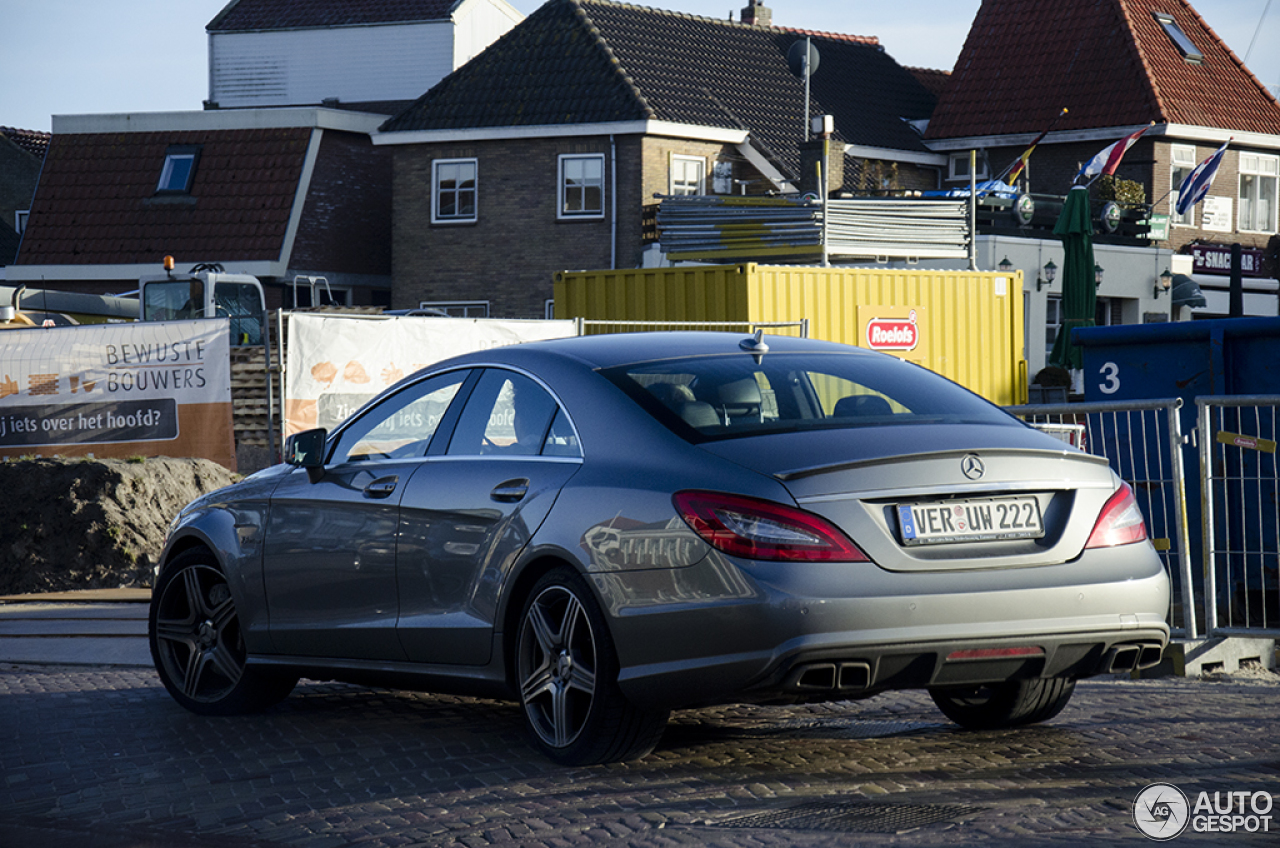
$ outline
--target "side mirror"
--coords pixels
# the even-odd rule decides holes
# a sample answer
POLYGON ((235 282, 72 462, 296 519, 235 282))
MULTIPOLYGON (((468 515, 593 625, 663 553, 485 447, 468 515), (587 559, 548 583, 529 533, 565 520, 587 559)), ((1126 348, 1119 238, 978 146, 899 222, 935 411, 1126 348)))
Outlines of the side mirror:
POLYGON ((285 442, 284 460, 286 464, 307 469, 309 480, 313 483, 317 482, 324 476, 324 461, 327 432, 324 428, 317 428, 290 435, 285 442))

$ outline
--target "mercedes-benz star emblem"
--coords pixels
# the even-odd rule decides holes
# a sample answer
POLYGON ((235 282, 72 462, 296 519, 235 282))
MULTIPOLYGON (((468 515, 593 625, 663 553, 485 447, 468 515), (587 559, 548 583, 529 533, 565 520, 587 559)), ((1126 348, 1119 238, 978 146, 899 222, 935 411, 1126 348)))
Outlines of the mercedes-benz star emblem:
POLYGON ((982 478, 985 473, 985 468, 982 462, 978 456, 974 454, 969 454, 964 457, 962 461, 962 471, 965 476, 973 481, 982 478))

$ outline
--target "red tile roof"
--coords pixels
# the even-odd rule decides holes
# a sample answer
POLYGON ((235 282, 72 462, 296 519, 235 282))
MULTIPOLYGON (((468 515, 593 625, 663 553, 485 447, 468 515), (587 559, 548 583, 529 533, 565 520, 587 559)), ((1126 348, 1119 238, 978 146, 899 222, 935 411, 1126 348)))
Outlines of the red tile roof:
POLYGON ((1280 135, 1280 105, 1185 0, 984 0, 925 136, 931 139, 1040 132, 1064 106, 1071 111, 1054 128, 1059 131, 1131 126, 1150 122, 1182 124, 1280 135), (1199 64, 1188 62, 1153 14, 1168 14, 1204 56, 1199 64))
POLYGON ((206 27, 206 31, 217 32, 270 30, 428 21, 448 19, 461 0, 233 0, 206 27))
POLYGON ((272 261, 280 256, 311 133, 309 128, 77 134, 53 135, 17 264, 26 265, 72 265, 158 263, 169 253, 181 261, 272 261), (169 145, 201 145, 201 151, 189 195, 155 195, 169 145))

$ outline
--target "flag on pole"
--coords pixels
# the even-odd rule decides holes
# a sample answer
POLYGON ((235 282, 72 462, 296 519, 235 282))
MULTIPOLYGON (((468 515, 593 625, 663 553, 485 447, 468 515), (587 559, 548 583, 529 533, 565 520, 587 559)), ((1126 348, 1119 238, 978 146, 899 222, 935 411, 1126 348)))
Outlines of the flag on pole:
POLYGON ((1076 176, 1077 181, 1083 177, 1090 178, 1100 175, 1113 175, 1126 152, 1149 127, 1148 125, 1112 144, 1098 153, 1087 163, 1083 166, 1076 176))
POLYGON ((1211 186, 1224 154, 1231 140, 1230 138, 1217 151, 1199 164, 1179 185, 1176 209, 1178 215, 1183 215, 1206 196, 1211 186))
POLYGON ((1024 153, 1007 169, 1007 173, 998 178, 1010 184, 1014 182, 1025 168, 1032 153, 1040 142, 1046 137, 1058 120, 1070 110, 1063 108, 1048 128, 1036 137, 1024 153))
POLYGON ((1048 132, 1041 134, 1028 148, 1015 163, 1009 172, 1006 181, 1011 186, 1025 168, 1030 157, 1035 148, 1048 132))

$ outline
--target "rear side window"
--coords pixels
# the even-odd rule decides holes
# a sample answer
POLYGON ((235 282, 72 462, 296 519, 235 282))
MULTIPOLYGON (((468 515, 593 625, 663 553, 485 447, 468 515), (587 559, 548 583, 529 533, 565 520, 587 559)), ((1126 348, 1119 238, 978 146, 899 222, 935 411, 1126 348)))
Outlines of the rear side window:
POLYGON ((846 428, 923 423, 980 423, 1021 426, 996 406, 939 375, 893 357, 873 354, 811 353, 807 354, 771 353, 757 361, 751 356, 735 354, 649 362, 609 369, 603 373, 657 419, 688 439, 699 440, 823 428, 846 428))
POLYGON ((577 439, 567 419, 555 400, 541 385, 524 375, 500 369, 486 369, 467 401, 449 445, 448 454, 455 456, 495 455, 500 456, 580 456, 577 439))

